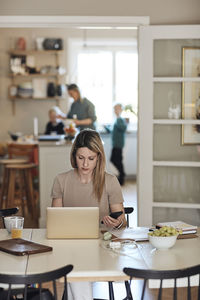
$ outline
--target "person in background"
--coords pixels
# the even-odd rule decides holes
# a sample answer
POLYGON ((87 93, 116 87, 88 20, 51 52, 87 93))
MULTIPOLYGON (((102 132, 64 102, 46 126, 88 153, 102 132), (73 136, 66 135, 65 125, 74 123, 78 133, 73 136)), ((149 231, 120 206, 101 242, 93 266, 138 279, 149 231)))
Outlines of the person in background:
POLYGON ((79 87, 75 84, 71 84, 67 86, 69 96, 73 98, 74 100, 68 113, 66 118, 69 119, 73 119, 73 121, 80 130, 87 129, 85 128, 95 129, 95 122, 97 118, 96 119, 95 107, 92 102, 90 102, 87 98, 83 97, 82 99, 79 87))
POLYGON ((121 116, 123 109, 122 105, 119 103, 114 105, 114 111, 116 116, 116 120, 113 126, 112 135, 112 146, 113 146, 110 160, 117 169, 119 173, 118 179, 120 184, 123 185, 124 183, 125 174, 124 170, 123 161, 123 148, 125 144, 125 133, 127 128, 127 124, 125 120, 121 116))
MULTIPOLYGON (((123 204, 124 201, 120 185, 116 177, 110 174, 105 171, 105 154, 103 145, 99 133, 91 129, 87 129, 80 132, 77 136, 72 146, 70 158, 71 160, 72 169, 64 173, 57 175, 54 181, 51 197, 53 207, 99 207, 100 218, 99 221, 101 227, 101 220, 107 228, 112 228, 119 229, 126 226, 126 222, 123 204), (109 216, 111 212, 118 212, 120 211, 123 213, 116 219, 109 216)), ((92 291, 92 285, 88 282, 78 282, 76 283, 70 283, 68 291, 69 295, 69 300, 93 300, 92 291)))
POLYGON ((64 129, 64 125, 62 121, 58 120, 58 116, 56 111, 53 107, 52 109, 50 109, 48 113, 49 115, 49 121, 46 126, 45 134, 47 135, 51 135, 52 133, 57 134, 65 134, 64 129))

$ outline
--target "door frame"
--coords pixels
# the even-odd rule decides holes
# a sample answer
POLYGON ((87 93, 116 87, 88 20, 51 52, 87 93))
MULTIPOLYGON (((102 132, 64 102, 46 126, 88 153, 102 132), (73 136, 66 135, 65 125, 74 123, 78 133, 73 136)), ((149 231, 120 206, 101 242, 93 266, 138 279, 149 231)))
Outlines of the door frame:
MULTIPOLYGON (((108 29, 131 29, 143 27, 147 27, 150 23, 150 16, 18 16, 14 15, 12 16, 0 16, 0 28, 69 28, 73 27, 83 29, 95 28, 108 29)), ((139 153, 139 141, 140 137, 138 132, 137 151, 137 156, 136 169, 138 169, 139 153)), ((139 104, 140 92, 140 88, 139 84, 140 80, 140 74, 138 74, 138 89, 139 93, 138 102, 139 104)), ((139 216, 139 198, 137 198, 137 221, 139 216)), ((139 31, 138 29, 138 43, 139 41, 139 31)), ((140 66, 138 64, 138 71, 140 70, 140 66)), ((137 63, 140 64, 140 58, 137 63)))
POLYGON ((147 16, 131 16, 126 17, 120 16, 0 16, 0 28, 14 28, 12 27, 19 28, 57 28, 80 27, 112 27, 116 28, 118 27, 122 28, 137 27, 143 25, 149 25, 151 19, 147 16))

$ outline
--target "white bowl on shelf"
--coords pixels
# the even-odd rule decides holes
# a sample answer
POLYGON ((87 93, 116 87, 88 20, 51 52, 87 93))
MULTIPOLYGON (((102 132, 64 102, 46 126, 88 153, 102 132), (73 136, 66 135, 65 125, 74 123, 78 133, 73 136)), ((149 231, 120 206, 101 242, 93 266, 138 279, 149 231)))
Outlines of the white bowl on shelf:
POLYGON ((173 247, 175 244, 177 239, 177 235, 173 235, 173 236, 164 237, 158 236, 149 236, 149 241, 152 245, 153 246, 157 249, 160 250, 166 250, 173 247))

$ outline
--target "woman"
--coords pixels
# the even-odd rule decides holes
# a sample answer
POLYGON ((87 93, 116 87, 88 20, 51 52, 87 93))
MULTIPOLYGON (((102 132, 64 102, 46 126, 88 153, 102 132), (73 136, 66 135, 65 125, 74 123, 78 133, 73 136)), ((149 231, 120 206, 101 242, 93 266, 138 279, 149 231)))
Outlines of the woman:
MULTIPOLYGON (((58 175, 55 179, 52 191, 52 206, 59 207, 65 206, 74 207, 99 207, 100 213, 100 224, 101 220, 105 226, 112 228, 120 228, 126 225, 123 204, 124 201, 119 183, 116 177, 105 172, 105 155, 103 145, 100 136, 96 131, 88 129, 80 132, 76 138, 72 147, 71 154, 71 164, 73 169, 67 172, 58 175), (109 216, 110 212, 116 212, 119 211, 123 211, 123 214, 116 219, 109 216)), ((89 300, 92 299, 91 285, 88 283, 79 283, 75 284, 70 284, 70 288, 72 295, 68 298, 80 300, 85 299, 89 300)))
POLYGON ((97 118, 96 119, 95 106, 86 98, 82 98, 81 95, 79 88, 76 84, 71 84, 67 86, 69 96, 73 98, 75 100, 74 101, 71 106, 69 113, 67 114, 67 118, 69 119, 73 119, 73 121, 80 130, 87 128, 95 129, 95 122, 97 118))

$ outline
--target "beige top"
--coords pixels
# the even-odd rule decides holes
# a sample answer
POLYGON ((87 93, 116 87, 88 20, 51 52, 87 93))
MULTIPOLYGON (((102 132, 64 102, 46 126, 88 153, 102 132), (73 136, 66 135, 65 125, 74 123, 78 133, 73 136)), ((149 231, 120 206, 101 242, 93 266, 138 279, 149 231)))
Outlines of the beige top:
POLYGON ((70 171, 57 175, 54 181, 51 197, 54 199, 63 198, 63 206, 68 207, 99 207, 100 211, 100 220, 105 216, 110 214, 110 205, 112 204, 123 203, 124 201, 120 185, 116 177, 110 174, 105 173, 105 184, 102 197, 99 203, 95 197, 93 191, 93 185, 92 181, 87 184, 81 183, 78 175, 75 170, 70 170, 70 171))

